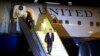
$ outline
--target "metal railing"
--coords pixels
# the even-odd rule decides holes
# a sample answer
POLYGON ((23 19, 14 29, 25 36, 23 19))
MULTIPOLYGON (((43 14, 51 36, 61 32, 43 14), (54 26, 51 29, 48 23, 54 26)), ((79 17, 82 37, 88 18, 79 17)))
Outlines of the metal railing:
POLYGON ((20 26, 20 27, 26 38, 30 47, 32 52, 34 56, 47 56, 45 51, 44 48, 43 48, 41 43, 40 40, 39 40, 37 35, 35 31, 34 30, 30 30, 27 25, 24 21, 25 20, 21 19, 19 20, 20 26))

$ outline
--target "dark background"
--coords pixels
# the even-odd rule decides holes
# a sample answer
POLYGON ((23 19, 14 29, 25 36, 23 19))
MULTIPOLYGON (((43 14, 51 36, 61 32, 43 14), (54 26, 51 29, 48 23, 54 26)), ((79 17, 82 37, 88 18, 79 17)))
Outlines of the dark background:
MULTIPOLYGON (((100 3, 99 0, 38 0, 37 4, 38 3, 50 2, 54 2, 59 3, 63 5, 68 5, 68 2, 72 2, 72 5, 78 6, 76 5, 81 6, 89 6, 96 7, 100 7, 100 3)), ((1 1, 5 1, 18 2, 27 2, 34 3, 35 0, 0 0, 1 1)))

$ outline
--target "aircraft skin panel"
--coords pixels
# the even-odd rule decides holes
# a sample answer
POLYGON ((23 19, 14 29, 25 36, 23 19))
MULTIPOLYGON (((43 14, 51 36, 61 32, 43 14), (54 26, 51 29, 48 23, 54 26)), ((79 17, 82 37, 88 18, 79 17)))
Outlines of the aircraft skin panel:
POLYGON ((9 26, 10 13, 9 13, 11 8, 9 3, 3 4, 4 3, 0 3, 0 33, 8 33, 8 26, 9 28, 8 24, 9 26), (6 8, 6 6, 7 6, 7 7, 6 8))

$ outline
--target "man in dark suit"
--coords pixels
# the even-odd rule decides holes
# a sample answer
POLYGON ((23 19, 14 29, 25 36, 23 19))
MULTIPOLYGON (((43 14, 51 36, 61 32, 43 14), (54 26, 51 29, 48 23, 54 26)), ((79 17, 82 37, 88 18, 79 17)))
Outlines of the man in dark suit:
POLYGON ((51 55, 52 47, 52 45, 54 41, 54 33, 53 33, 51 28, 50 28, 48 33, 46 33, 45 40, 45 41, 47 44, 47 50, 49 55, 51 55))

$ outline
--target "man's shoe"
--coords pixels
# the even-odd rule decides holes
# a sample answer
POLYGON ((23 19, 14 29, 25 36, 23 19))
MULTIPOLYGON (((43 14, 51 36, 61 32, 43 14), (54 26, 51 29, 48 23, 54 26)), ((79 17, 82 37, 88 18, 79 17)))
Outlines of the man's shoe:
POLYGON ((51 55, 51 53, 47 53, 50 55, 51 55))
POLYGON ((46 53, 49 54, 51 53, 46 53))

